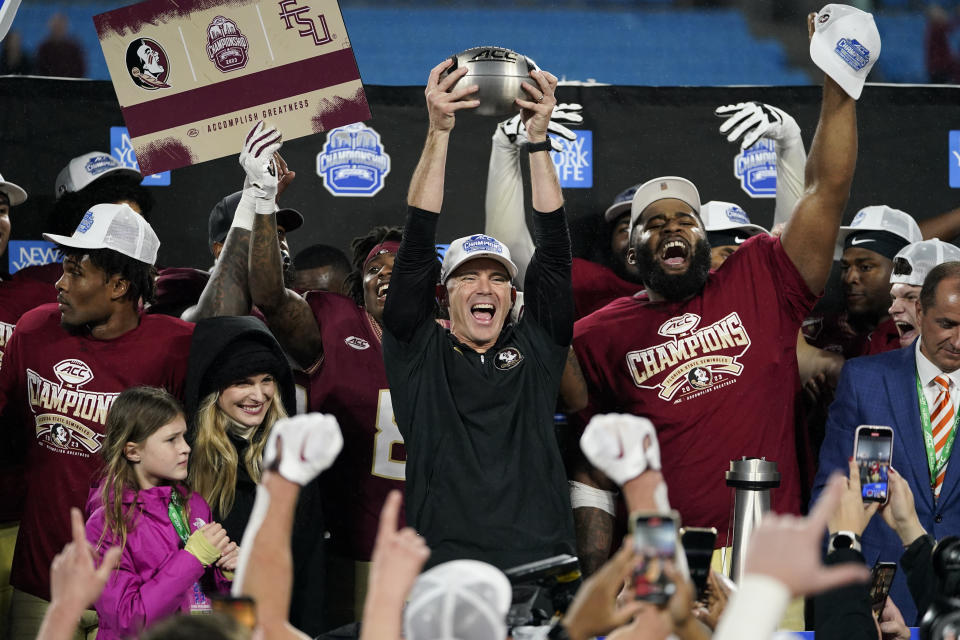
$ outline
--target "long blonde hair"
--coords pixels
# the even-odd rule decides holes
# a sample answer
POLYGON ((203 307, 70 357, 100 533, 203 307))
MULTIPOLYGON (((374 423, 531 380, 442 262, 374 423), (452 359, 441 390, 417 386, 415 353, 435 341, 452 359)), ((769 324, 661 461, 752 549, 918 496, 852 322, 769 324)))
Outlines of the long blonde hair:
MULTIPOLYGON (((113 403, 108 413, 105 426, 105 436, 101 451, 105 464, 101 492, 101 499, 105 513, 105 525, 97 547, 102 545, 108 533, 124 547, 128 534, 135 526, 136 500, 125 513, 123 506, 123 495, 125 490, 140 491, 133 464, 124 454, 127 442, 141 444, 157 430, 184 414, 179 402, 164 389, 146 386, 128 388, 120 394, 113 403)), ((189 497, 189 489, 181 483, 175 483, 173 487, 185 497, 189 497)))
MULTIPOLYGON (((189 469, 188 482, 193 489, 202 495, 214 511, 218 519, 225 517, 230 511, 234 503, 239 460, 236 449, 228 437, 229 426, 235 422, 218 406, 219 392, 212 392, 201 400, 194 420, 195 433, 189 469)), ((281 388, 278 381, 272 401, 265 417, 252 435, 243 460, 244 467, 252 480, 259 485, 262 475, 262 458, 268 437, 274 423, 279 419, 287 416, 281 397, 281 388)))

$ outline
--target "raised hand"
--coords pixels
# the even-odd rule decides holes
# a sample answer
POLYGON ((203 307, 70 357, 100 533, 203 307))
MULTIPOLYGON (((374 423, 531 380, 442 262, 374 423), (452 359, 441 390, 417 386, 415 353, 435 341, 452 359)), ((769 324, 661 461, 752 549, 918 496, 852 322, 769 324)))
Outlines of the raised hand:
POLYGON ((620 599, 620 603, 618 607, 618 594, 623 588, 624 582, 636 566, 638 559, 634 552, 632 540, 628 537, 617 553, 583 583, 577 592, 562 621, 572 640, 585 640, 592 637, 605 634, 626 623, 639 611, 645 607, 646 603, 634 600, 632 590, 627 589, 620 599))
POLYGON ((718 130, 722 134, 727 134, 727 142, 736 142, 739 138, 741 148, 746 149, 754 144, 761 138, 767 138, 778 141, 800 135, 800 130, 795 120, 789 114, 774 106, 754 101, 721 106, 714 111, 715 115, 725 119, 718 130))
POLYGON ((65 606, 80 611, 87 608, 98 599, 111 573, 120 560, 121 549, 118 545, 105 551, 100 567, 95 566, 96 554, 86 538, 83 518, 79 509, 71 508, 72 539, 52 561, 50 578, 51 592, 51 603, 65 606))
MULTIPOLYGON (((551 119, 548 126, 548 132, 556 134, 568 140, 572 141, 576 139, 576 133, 560 123, 565 122, 576 124, 582 123, 583 119, 581 114, 582 105, 574 103, 563 103, 556 106, 551 115, 551 119)), ((528 142, 525 127, 521 118, 521 114, 518 114, 498 124, 498 128, 507 138, 510 142, 518 146, 522 146, 528 142)), ((554 151, 563 151, 563 145, 553 138, 549 138, 554 151)))
POLYGON ((425 96, 427 104, 431 129, 438 131, 449 131, 454 128, 456 111, 467 108, 476 108, 480 104, 478 99, 464 99, 478 90, 478 86, 474 84, 451 90, 468 71, 468 67, 461 67, 441 78, 441 74, 453 64, 453 59, 448 59, 433 68, 430 72, 425 90, 425 96))
POLYGON ((245 172, 246 178, 245 187, 248 185, 254 189, 253 195, 259 199, 268 200, 272 203, 277 196, 279 179, 274 157, 282 145, 282 134, 274 127, 265 125, 264 121, 259 121, 249 132, 245 139, 244 145, 239 157, 239 161, 245 172))
POLYGON ((864 565, 856 563, 846 563, 825 567, 821 559, 821 542, 828 520, 837 512, 847 484, 841 474, 834 474, 808 516, 804 518, 788 515, 767 514, 752 534, 745 562, 745 574, 768 575, 786 586, 794 597, 814 594, 858 581, 867 581, 870 573, 864 565))
POLYGON ((589 462, 621 486, 650 468, 656 470, 660 468, 660 460, 659 447, 654 426, 648 419, 627 414, 602 414, 592 418, 581 437, 580 446, 589 462))
POLYGON ((879 502, 873 502, 863 503, 859 467, 852 458, 849 462, 849 474, 845 489, 842 493, 837 509, 828 521, 828 528, 831 533, 835 533, 839 531, 851 531, 860 536, 879 507, 879 502))
POLYGON ((546 71, 536 69, 529 72, 531 78, 536 81, 537 87, 525 82, 520 83, 522 88, 531 98, 527 100, 517 98, 515 102, 521 109, 521 120, 526 128, 528 140, 535 142, 540 142, 546 139, 553 109, 557 103, 554 94, 558 81, 554 75, 546 71))
POLYGON ((264 468, 276 471, 289 481, 305 485, 331 465, 343 447, 343 438, 336 418, 331 415, 314 412, 278 420, 274 425, 268 438, 264 453, 264 468))
POLYGON ((912 489, 904 478, 890 466, 888 472, 888 502, 880 510, 883 519, 897 534, 905 546, 909 545, 918 538, 926 533, 917 516, 912 489))

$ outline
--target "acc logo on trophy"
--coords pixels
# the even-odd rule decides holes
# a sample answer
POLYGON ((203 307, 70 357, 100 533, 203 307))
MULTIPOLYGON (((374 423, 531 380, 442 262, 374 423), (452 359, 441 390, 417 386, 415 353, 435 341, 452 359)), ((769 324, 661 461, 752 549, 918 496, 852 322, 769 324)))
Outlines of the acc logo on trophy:
POLYGON ((209 59, 224 73, 243 68, 247 64, 248 58, 247 53, 249 46, 247 38, 242 34, 234 21, 222 16, 216 16, 207 28, 207 51, 209 59))
POLYGON ((362 123, 355 123, 333 129, 328 132, 326 141, 316 160, 316 172, 323 180, 325 188, 335 196, 360 197, 372 197, 384 187, 384 178, 389 174, 391 163, 390 156, 385 152, 378 132, 362 123))
POLYGON ((767 139, 760 139, 753 145, 739 153, 734 159, 734 176, 739 179, 741 188, 753 198, 775 198, 777 181, 776 166, 776 151, 774 141, 767 139))
POLYGON ((159 43, 149 38, 137 38, 128 45, 126 53, 126 66, 131 78, 136 85, 144 89, 153 90, 171 87, 167 82, 170 71, 169 60, 166 53, 159 43))

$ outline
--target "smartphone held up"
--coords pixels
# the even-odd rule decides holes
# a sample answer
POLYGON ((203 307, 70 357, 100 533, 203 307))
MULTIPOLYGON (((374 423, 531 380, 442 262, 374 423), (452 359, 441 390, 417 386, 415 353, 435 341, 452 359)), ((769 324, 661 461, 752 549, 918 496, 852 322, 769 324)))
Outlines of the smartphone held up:
POLYGON ((888 473, 892 458, 893 438, 893 431, 890 426, 862 425, 856 429, 854 448, 854 459, 858 465, 862 497, 864 501, 873 501, 886 503, 888 496, 888 473))
POLYGON ((636 599, 662 605, 666 603, 674 593, 676 587, 665 571, 666 564, 674 562, 676 552, 678 528, 680 519, 676 510, 667 513, 637 512, 631 515, 630 523, 635 551, 640 561, 633 575, 633 583, 636 599))

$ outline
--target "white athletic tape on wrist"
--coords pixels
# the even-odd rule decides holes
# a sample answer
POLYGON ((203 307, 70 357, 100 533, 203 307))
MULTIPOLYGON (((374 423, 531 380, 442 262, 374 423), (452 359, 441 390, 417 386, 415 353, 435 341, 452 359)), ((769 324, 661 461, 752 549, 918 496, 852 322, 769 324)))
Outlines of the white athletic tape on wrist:
POLYGON ((255 212, 259 215, 270 215, 274 213, 278 210, 275 200, 263 198, 255 198, 255 212))
POLYGON ((245 189, 243 192, 232 220, 231 227, 237 227, 248 231, 252 231, 255 217, 256 199, 250 189, 245 189))
POLYGON ((653 494, 653 498, 657 509, 662 512, 666 512, 671 509, 668 496, 668 490, 665 482, 660 482, 655 488, 653 494))
POLYGON ((234 579, 231 586, 231 596, 238 597, 244 595, 243 588, 243 582, 256 536, 265 519, 269 507, 270 499, 269 491, 261 484, 256 486, 256 498, 246 527, 243 534, 240 545, 240 550, 237 567, 234 573, 234 579))
POLYGON ((604 490, 575 481, 569 481, 571 507, 574 509, 585 507, 592 508, 596 508, 604 511, 612 516, 616 517, 616 492, 604 490))

